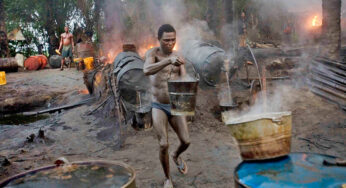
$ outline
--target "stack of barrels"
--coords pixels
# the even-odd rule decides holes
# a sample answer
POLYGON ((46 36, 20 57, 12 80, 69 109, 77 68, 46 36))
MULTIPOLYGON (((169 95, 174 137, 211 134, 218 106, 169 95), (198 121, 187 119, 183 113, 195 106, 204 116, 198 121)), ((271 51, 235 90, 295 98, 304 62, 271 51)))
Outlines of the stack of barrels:
POLYGON ((36 56, 31 56, 24 61, 24 66, 26 70, 37 70, 42 69, 47 66, 48 61, 47 57, 43 55, 38 55, 36 56))

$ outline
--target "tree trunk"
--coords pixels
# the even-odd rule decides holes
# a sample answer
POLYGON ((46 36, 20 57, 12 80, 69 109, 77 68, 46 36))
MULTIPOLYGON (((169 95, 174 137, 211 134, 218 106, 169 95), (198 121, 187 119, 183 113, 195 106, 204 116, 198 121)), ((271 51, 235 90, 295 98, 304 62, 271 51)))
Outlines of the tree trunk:
POLYGON ((213 0, 208 0, 207 2, 208 8, 206 14, 206 20, 208 24, 210 29, 217 35, 218 35, 217 24, 217 2, 213 0))
POLYGON ((9 51, 7 35, 6 24, 5 20, 5 16, 4 1, 2 0, 0 0, 0 57, 9 57, 9 51))
POLYGON ((233 0, 224 0, 225 14, 226 23, 228 24, 232 24, 233 20, 233 0))
POLYGON ((322 24, 322 34, 323 38, 322 43, 322 54, 332 59, 338 60, 340 57, 341 35, 340 16, 341 18, 341 0, 322 0, 323 19, 322 24))

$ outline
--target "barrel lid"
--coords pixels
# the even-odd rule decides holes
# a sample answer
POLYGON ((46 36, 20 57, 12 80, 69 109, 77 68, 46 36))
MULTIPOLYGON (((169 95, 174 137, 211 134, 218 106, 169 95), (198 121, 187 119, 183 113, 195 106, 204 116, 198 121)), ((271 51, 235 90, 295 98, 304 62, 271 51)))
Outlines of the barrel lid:
POLYGON ((227 121, 226 122, 227 125, 233 125, 248 122, 255 121, 261 119, 277 119, 286 116, 290 116, 291 114, 291 112, 290 111, 287 111, 283 112, 275 112, 263 113, 259 114, 245 115, 235 118, 231 118, 227 121))
POLYGON ((325 166, 323 163, 324 160, 335 160, 336 158, 332 156, 309 153, 290 153, 288 156, 271 160, 244 162, 238 165, 235 171, 235 179, 237 183, 245 187, 322 187, 341 187, 341 185, 346 183, 346 168, 338 166, 325 166))

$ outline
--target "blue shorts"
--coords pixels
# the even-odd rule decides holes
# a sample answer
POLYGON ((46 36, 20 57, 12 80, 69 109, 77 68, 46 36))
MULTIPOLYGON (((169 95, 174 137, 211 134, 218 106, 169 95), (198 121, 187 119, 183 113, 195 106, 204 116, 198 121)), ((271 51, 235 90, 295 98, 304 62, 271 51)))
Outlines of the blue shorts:
POLYGON ((167 116, 168 117, 170 118, 172 116, 171 111, 171 105, 169 104, 164 104, 160 103, 152 102, 151 106, 153 107, 151 108, 155 108, 163 111, 167 116))

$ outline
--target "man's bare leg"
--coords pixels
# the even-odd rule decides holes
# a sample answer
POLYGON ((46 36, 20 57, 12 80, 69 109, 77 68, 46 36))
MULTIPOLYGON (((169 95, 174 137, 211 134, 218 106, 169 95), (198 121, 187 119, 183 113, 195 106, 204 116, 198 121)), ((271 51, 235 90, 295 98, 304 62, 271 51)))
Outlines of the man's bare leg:
POLYGON ((166 179, 165 184, 171 184, 169 162, 169 157, 168 150, 169 146, 168 141, 168 134, 167 130, 168 126, 168 119, 165 113, 159 109, 153 108, 152 111, 153 122, 153 126, 157 133, 159 142, 160 148, 159 156, 161 164, 165 174, 166 179))
POLYGON ((173 116, 173 117, 169 119, 170 124, 177 135, 180 141, 180 144, 175 152, 174 152, 172 157, 173 157, 174 162, 178 165, 180 165, 178 159, 181 153, 183 153, 189 147, 190 143, 188 128, 186 118, 185 116, 173 116))
POLYGON ((61 66, 60 70, 63 70, 64 62, 65 62, 65 58, 63 57, 61 61, 61 66))

